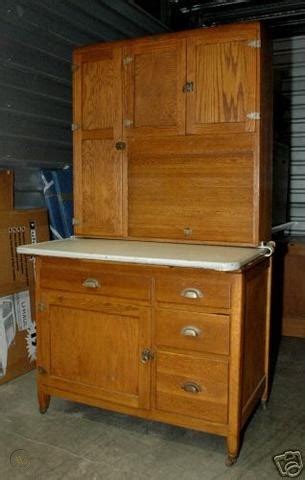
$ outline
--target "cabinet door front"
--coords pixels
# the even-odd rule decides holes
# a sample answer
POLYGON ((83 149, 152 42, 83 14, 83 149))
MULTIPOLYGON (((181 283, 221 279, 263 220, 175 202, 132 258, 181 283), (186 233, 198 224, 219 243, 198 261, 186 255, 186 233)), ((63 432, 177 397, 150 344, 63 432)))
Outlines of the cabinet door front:
POLYGON ((122 236, 124 232, 124 196, 123 191, 124 179, 124 144, 122 140, 122 104, 121 81, 121 50, 107 47, 100 51, 83 54, 78 53, 74 60, 77 68, 74 74, 74 145, 75 233, 79 235, 104 236, 122 236))
POLYGON ((193 134, 216 133, 232 133, 242 131, 255 131, 255 120, 257 109, 257 69, 258 49, 253 47, 250 39, 246 40, 229 40, 202 35, 188 39, 187 55, 188 59, 188 82, 190 86, 190 90, 187 95, 187 133, 193 134))
POLYGON ((39 328, 40 356, 39 361, 46 370, 45 381, 54 387, 95 398, 135 408, 149 408, 150 363, 141 363, 141 352, 150 345, 151 330, 149 309, 124 305, 112 305, 102 302, 99 297, 72 294, 54 293, 43 294, 46 311, 39 314, 39 328))
POLYGON ((185 95, 183 91, 186 75, 185 40, 172 39, 160 41, 146 42, 124 49, 123 59, 124 77, 124 93, 125 99, 123 125, 124 129, 124 135, 128 136, 147 135, 172 135, 185 133, 185 95))

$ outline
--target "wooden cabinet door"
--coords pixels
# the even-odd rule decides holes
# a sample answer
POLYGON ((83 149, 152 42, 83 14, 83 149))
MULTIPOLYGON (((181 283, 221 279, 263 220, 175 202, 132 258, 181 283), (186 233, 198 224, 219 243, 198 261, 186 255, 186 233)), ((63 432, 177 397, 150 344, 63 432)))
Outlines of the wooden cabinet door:
POLYGON ((124 48, 123 58, 124 78, 124 98, 125 102, 123 123, 125 136, 170 135, 185 134, 185 96, 183 89, 186 77, 186 51, 185 40, 172 38, 159 40, 144 40, 132 46, 124 48))
POLYGON ((75 68, 74 79, 74 173, 75 231, 76 235, 99 236, 124 236, 124 170, 125 152, 116 148, 116 143, 122 140, 122 102, 121 79, 121 49, 107 46, 87 53, 77 52, 74 57, 75 68))
POLYGON ((231 31, 214 34, 213 30, 190 37, 187 41, 187 81, 190 89, 187 95, 187 133, 192 134, 219 133, 233 133, 245 131, 255 131, 255 119, 259 110, 259 103, 257 87, 258 61, 259 48, 256 48, 256 32, 244 32, 237 29, 231 31))
POLYGON ((151 338, 151 324, 150 309, 141 306, 117 305, 93 295, 83 295, 76 293, 51 292, 43 291, 40 298, 46 309, 38 315, 38 365, 43 367, 46 371, 41 380, 50 386, 84 396, 136 408, 149 408, 151 362, 141 363, 141 352, 150 346, 151 338))

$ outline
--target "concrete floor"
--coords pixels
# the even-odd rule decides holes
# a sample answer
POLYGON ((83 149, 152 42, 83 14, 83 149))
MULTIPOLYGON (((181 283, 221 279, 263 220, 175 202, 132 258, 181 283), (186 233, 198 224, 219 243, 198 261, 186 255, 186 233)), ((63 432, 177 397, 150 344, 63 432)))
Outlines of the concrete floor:
MULTIPOLYGON (((225 442, 221 437, 136 419, 126 416, 53 398, 46 415, 39 415, 37 407, 34 373, 31 373, 0 387, 0 480, 28 479, 35 480, 75 479, 96 480, 198 480, 230 479, 234 480, 281 479, 271 457, 287 450, 301 450, 305 462, 305 340, 291 338, 282 340, 269 406, 266 412, 259 408, 247 427, 240 456, 237 464, 229 468, 224 466, 225 442), (26 450, 20 456, 16 450, 26 450)), ((298 479, 305 479, 304 468, 298 479)))

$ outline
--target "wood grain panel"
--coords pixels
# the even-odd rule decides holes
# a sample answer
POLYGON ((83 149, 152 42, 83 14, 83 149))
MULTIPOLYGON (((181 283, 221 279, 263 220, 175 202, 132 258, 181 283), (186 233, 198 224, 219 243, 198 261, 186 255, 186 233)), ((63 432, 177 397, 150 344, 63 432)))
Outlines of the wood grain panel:
POLYGON ((195 355, 194 356, 182 354, 157 351, 156 380, 156 409, 185 415, 217 422, 227 423, 227 399, 228 391, 227 387, 228 377, 228 362, 206 358, 195 355), (185 392, 182 387, 188 381, 194 382, 200 387, 201 391, 197 393, 185 392))
POLYGON ((184 132, 185 126, 185 96, 182 91, 186 76, 186 63, 185 42, 176 40, 158 43, 154 42, 150 45, 140 46, 124 49, 124 62, 127 58, 127 63, 124 68, 125 72, 124 86, 126 98, 123 124, 126 136, 149 135, 171 135, 184 132))
POLYGON ((222 130, 227 132, 250 131, 255 130, 255 122, 250 122, 246 115, 254 111, 260 111, 256 107, 257 84, 256 71, 257 49, 250 47, 247 42, 235 41, 230 42, 220 41, 212 43, 205 37, 197 37, 188 40, 188 81, 194 82, 194 90, 187 95, 187 133, 202 133, 210 128, 216 133, 222 130))
POLYGON ((101 140, 86 140, 82 142, 81 175, 79 181, 81 182, 77 190, 78 194, 75 199, 76 211, 76 216, 80 223, 77 227, 77 234, 108 236, 106 235, 123 235, 123 187, 122 183, 123 171, 123 164, 122 153, 118 151, 114 148, 113 141, 103 139, 101 140))
POLYGON ((156 301, 159 302, 173 304, 185 306, 210 307, 230 308, 231 297, 230 296, 230 279, 224 276, 213 275, 214 271, 210 276, 206 271, 204 276, 201 271, 194 272, 186 272, 180 275, 176 275, 172 271, 170 275, 166 274, 156 276, 156 301), (183 294, 184 289, 196 289, 200 291, 202 296, 195 298, 186 298, 183 294))
POLYGON ((77 292, 89 295, 101 295, 105 297, 113 297, 149 303, 151 300, 151 280, 148 276, 110 272, 104 269, 102 264, 98 262, 82 262, 80 267, 70 262, 67 266, 63 263, 60 276, 57 275, 58 267, 56 264, 47 264, 42 270, 40 280, 41 288, 46 289, 69 291, 77 292), (98 283, 97 288, 89 288, 84 285, 87 278, 95 279, 98 283))
POLYGON ((76 309, 71 302, 73 296, 65 298, 65 303, 61 302, 62 296, 49 296, 50 303, 47 311, 40 316, 40 321, 44 323, 46 314, 48 319, 48 326, 44 325, 44 333, 45 337, 44 350, 49 350, 51 356, 45 351, 42 356, 47 373, 44 381, 49 381, 55 385, 65 383, 67 388, 81 391, 86 395, 92 394, 106 400, 135 407, 148 408, 149 401, 150 366, 140 363, 140 354, 143 348, 149 346, 150 332, 151 327, 149 311, 144 309, 130 310, 105 304, 96 309, 92 301, 92 308, 89 301, 87 310, 85 300, 76 309))
POLYGON ((246 277, 245 294, 245 310, 243 340, 243 359, 242 363, 243 367, 242 382, 242 406, 245 407, 247 403, 265 376, 266 329, 266 313, 268 305, 266 295, 267 290, 268 272, 266 268, 261 272, 262 268, 258 267, 256 270, 249 271, 246 277))
POLYGON ((254 169, 253 158, 251 153, 218 155, 205 152, 193 155, 190 151, 181 157, 178 152, 172 151, 172 155, 163 155, 161 149, 158 154, 144 153, 138 156, 130 153, 129 159, 128 180, 129 236, 134 237, 158 238, 197 241, 215 241, 233 243, 253 244, 253 210, 254 192, 253 185, 254 169))
POLYGON ((74 199, 75 231, 76 235, 122 236, 126 217, 122 212, 125 204, 125 191, 123 191, 124 162, 125 154, 115 149, 115 143, 121 140, 122 132, 122 100, 121 49, 107 45, 97 52, 82 54, 78 53, 74 54, 75 69, 73 81, 74 102, 73 121, 76 128, 73 135, 74 177, 74 199))
POLYGON ((88 130, 108 128, 113 126, 115 116, 115 112, 108 106, 113 105, 114 100, 113 96, 116 92, 114 91, 115 75, 112 58, 110 59, 92 62, 87 62, 82 65, 83 85, 83 96, 82 100, 83 104, 82 117, 82 128, 88 130))
POLYGON ((229 354, 229 317, 225 315, 206 314, 193 312, 163 309, 157 309, 155 316, 156 320, 155 330, 155 342, 158 346, 179 348, 180 349, 227 355, 229 354), (182 333, 187 326, 197 330, 198 336, 187 336, 182 333))

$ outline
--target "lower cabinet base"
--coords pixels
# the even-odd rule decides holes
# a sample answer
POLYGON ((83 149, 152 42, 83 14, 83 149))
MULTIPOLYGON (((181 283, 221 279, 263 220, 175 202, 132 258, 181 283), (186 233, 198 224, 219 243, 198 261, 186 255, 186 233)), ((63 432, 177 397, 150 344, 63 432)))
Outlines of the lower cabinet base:
POLYGON ((263 259, 238 272, 219 272, 188 268, 104 263, 96 261, 39 258, 36 263, 37 273, 36 295, 38 395, 40 412, 46 413, 51 395, 125 414, 223 436, 227 443, 227 465, 234 464, 239 454, 242 430, 259 402, 268 398, 270 264, 268 259, 263 259))

